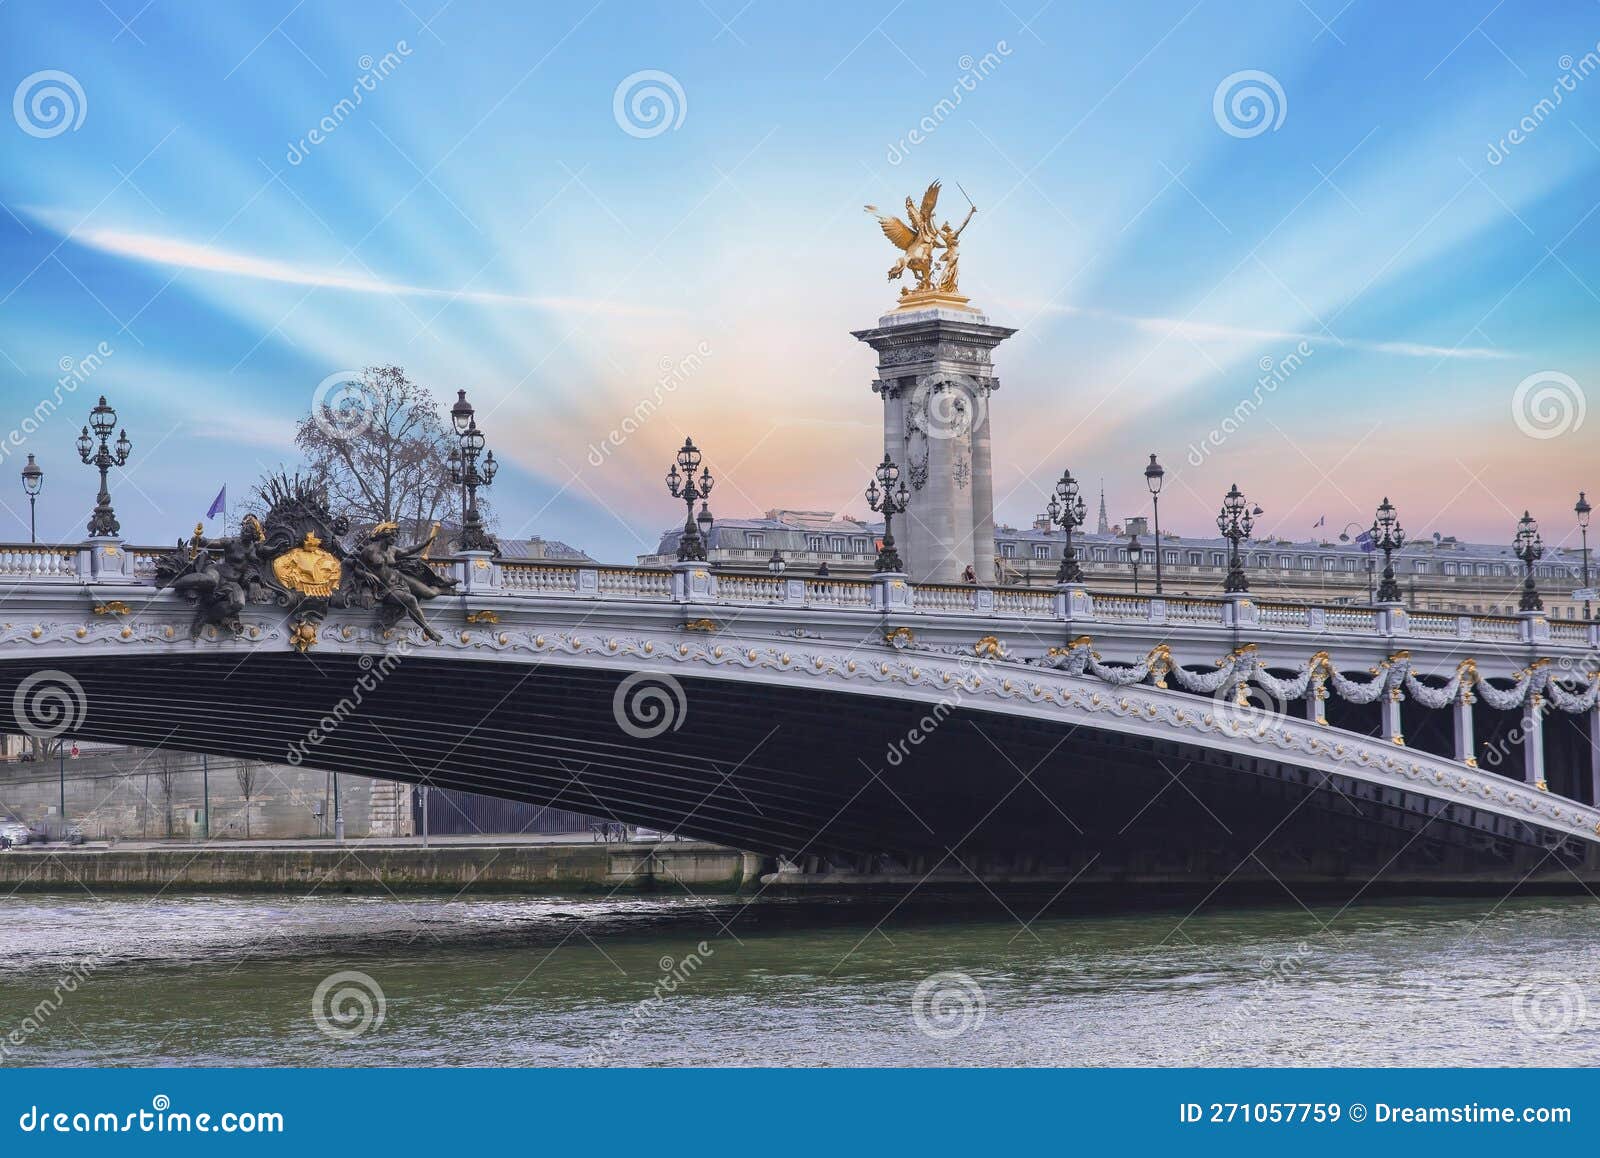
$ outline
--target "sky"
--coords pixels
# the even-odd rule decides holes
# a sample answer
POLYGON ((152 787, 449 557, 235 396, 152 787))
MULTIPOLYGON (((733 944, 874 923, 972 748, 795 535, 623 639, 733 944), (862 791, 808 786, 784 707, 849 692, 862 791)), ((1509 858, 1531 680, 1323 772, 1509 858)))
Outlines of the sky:
POLYGON ((16 473, 31 451, 47 473, 38 513, 42 539, 78 539, 96 490, 72 443, 100 393, 114 404, 135 448, 111 487, 126 538, 166 543, 192 528, 222 484, 238 499, 266 472, 295 462, 292 432, 324 381, 371 364, 399 364, 446 404, 466 388, 502 469, 492 489, 501 535, 560 538, 606 560, 631 561, 682 515, 660 481, 676 447, 691 434, 719 480, 711 507, 725 517, 784 507, 868 514, 861 493, 883 444, 872 351, 851 337, 896 304, 885 271, 897 255, 861 206, 896 206, 942 179, 941 217, 979 208, 962 241, 962 289, 994 322, 1018 329, 995 353, 1001 385, 990 407, 998 519, 1028 526, 1064 467, 1119 520, 1148 511, 1142 469, 1153 451, 1167 468, 1162 527, 1205 534, 1231 482, 1264 508, 1260 529, 1297 539, 1364 522, 1388 495, 1408 532, 1506 541, 1529 508, 1552 544, 1577 541, 1571 510, 1580 488, 1599 500, 1600 354, 1600 3, 1179 0, 1104 4, 1003 0, 781 4, 771 0, 518 4, 480 0, 287 0, 203 5, 175 0, 13 0, 0 5, 0 188, 0 477, 0 539, 26 536, 27 508, 16 473))

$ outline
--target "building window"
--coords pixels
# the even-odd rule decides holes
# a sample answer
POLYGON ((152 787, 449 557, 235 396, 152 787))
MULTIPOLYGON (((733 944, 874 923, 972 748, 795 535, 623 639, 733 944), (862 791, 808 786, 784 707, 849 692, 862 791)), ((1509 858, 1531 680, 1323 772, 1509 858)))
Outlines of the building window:
POLYGON ((1035 544, 1033 548, 1033 557, 1037 560, 1047 560, 1050 556, 1050 547, 1046 544, 1035 544))
POLYGON ((1443 564, 1443 573, 1447 575, 1453 575, 1457 574, 1458 566, 1455 562, 1447 562, 1443 564))
POLYGON ((1165 558, 1165 563, 1169 565, 1176 565, 1179 560, 1179 555, 1177 551, 1167 551, 1165 558))
POLYGON ((836 553, 845 553, 847 549, 847 541, 843 536, 830 537, 830 550, 836 553))
POLYGON ((1013 542, 1004 542, 1000 544, 1000 553, 1003 558, 1014 558, 1016 551, 1016 544, 1013 542))
POLYGON ((1336 560, 1332 557, 1325 557, 1323 560, 1323 569, 1326 571, 1331 571, 1335 570, 1336 564, 1336 560))
POLYGON ((808 551, 820 553, 824 550, 824 541, 822 536, 807 536, 807 547, 808 551))
POLYGON ((1428 571, 1428 563, 1424 561, 1418 561, 1413 565, 1417 574, 1426 574, 1428 571))
POLYGON ((864 538, 851 539, 852 550, 859 554, 864 554, 867 550, 867 543, 864 538))
POLYGON ((1278 558, 1279 567, 1286 570, 1291 568, 1293 564, 1293 560, 1291 556, 1283 555, 1278 558))
POLYGON ((1096 562, 1105 562, 1107 558, 1106 549, 1102 547, 1093 548, 1093 557, 1096 562))
POLYGON ((1202 553, 1198 551, 1190 551, 1187 556, 1189 565, 1194 566, 1201 566, 1203 557, 1202 553))
POLYGON ((1495 564, 1493 567, 1493 574, 1496 576, 1504 576, 1506 573, 1506 569, 1504 564, 1495 564))
POLYGON ((1211 556, 1212 566, 1218 567, 1225 566, 1225 556, 1219 552, 1214 552, 1211 556))
POLYGON ((750 549, 760 549, 764 547, 764 536, 759 533, 749 532, 746 537, 747 545, 750 549))

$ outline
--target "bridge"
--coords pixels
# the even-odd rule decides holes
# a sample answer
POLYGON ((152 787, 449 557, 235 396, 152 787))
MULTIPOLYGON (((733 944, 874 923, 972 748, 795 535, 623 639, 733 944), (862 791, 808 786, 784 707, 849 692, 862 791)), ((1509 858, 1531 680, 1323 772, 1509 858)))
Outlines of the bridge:
MULTIPOLYGON (((75 546, 0 545, 0 728, 287 762, 555 805, 720 842, 778 858, 781 879, 1075 883, 1114 892, 1130 886, 1382 889, 1600 883, 1600 626, 1544 618, 1257 602, 1245 592, 1219 598, 1099 596, 1070 582, 1053 589, 919 582, 889 571, 864 580, 716 573, 701 561, 654 568, 532 563, 470 550, 430 563, 445 579, 409 612, 386 601, 342 600, 311 580, 322 544, 288 549, 268 516, 268 587, 218 613, 172 572, 230 556, 230 542, 143 549, 104 535, 75 546)), ((336 549, 347 573, 364 555, 336 549)))

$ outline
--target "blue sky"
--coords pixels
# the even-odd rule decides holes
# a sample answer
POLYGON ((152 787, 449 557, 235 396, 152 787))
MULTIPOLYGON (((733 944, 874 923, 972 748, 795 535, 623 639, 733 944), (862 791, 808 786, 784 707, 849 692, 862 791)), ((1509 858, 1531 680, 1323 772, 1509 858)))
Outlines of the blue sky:
MULTIPOLYGON (((673 446, 692 433, 722 478, 717 513, 746 516, 776 505, 865 512, 859 494, 881 445, 871 352, 851 339, 895 302, 883 275, 894 254, 860 206, 893 206, 942 177, 945 210, 960 219, 959 180, 981 209, 963 240, 962 287, 994 320, 1020 329, 996 354, 1002 386, 991 408, 1000 518, 1026 524, 1063 467, 1108 490, 1113 519, 1142 512, 1144 457, 1156 450, 1170 469, 1163 524, 1201 532, 1233 480, 1267 508, 1266 528, 1303 538, 1320 515, 1337 528, 1392 496, 1409 530, 1504 540, 1526 506, 1562 541, 1577 489, 1600 490, 1594 467, 1600 414, 1586 414, 1600 374, 1594 334, 1600 291, 1600 4, 1300 2, 776 4, 768 0, 530 6, 477 0, 196 5, 167 0, 12 1, 0 7, 0 89, 25 93, 0 131, 0 429, 16 432, 63 372, 104 343, 112 352, 57 413, 5 446, 4 471, 34 451, 48 473, 40 527, 49 538, 77 536, 94 491, 70 444, 100 391, 118 407, 136 450, 113 490, 128 537, 167 541, 191 526, 221 484, 242 495, 263 471, 294 459, 289 432, 329 373, 396 361, 443 399, 468 388, 504 468, 494 490, 503 533, 556 536, 614 560, 648 549, 677 513, 659 483, 673 446), (646 69, 669 75, 670 128, 617 119, 618 85, 646 69), (1225 77, 1267 73, 1271 128, 1216 113, 1225 77), (648 421, 603 454, 591 454, 675 364, 696 362, 648 421), (28 104, 45 70, 70 76, 71 128, 28 104), (1263 396, 1257 379, 1288 359, 1298 364, 1263 396), (1225 430, 1241 399, 1262 404, 1225 430)), ((0 481, 0 520, 21 528, 20 488, 0 481)))

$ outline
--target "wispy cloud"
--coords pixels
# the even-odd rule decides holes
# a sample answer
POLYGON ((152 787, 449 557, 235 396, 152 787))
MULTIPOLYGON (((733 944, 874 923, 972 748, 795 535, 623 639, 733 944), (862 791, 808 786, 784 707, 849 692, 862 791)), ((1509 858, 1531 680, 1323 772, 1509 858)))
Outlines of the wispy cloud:
POLYGON ((1143 331, 1200 342, 1307 342, 1317 346, 1327 345, 1406 357, 1467 359, 1474 360, 1515 358, 1515 352, 1487 347, 1445 347, 1411 342, 1358 339, 1337 339, 1325 333, 1257 328, 1166 317, 1129 315, 1087 307, 1032 303, 1035 312, 1076 315, 1125 324, 1143 331))
MULTIPOLYGON (((553 296, 536 296, 467 289, 453 290, 386 280, 371 274, 356 274, 241 252, 175 237, 113 229, 79 228, 64 235, 75 244, 137 261, 247 279, 322 288, 353 293, 455 300, 488 305, 526 307, 558 313, 603 314, 619 316, 663 316, 671 312, 622 302, 553 296)), ((54 224, 48 215, 39 216, 46 226, 54 224)))

